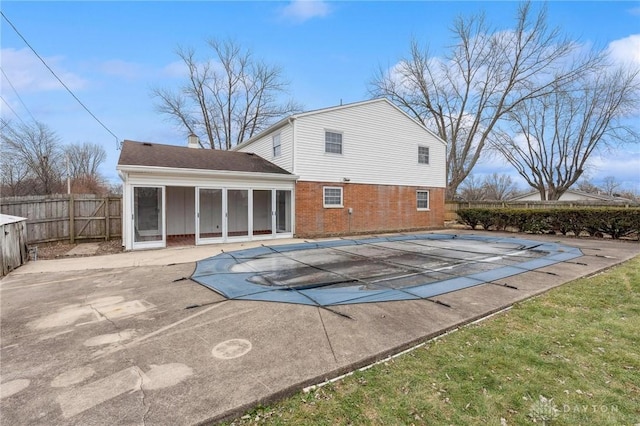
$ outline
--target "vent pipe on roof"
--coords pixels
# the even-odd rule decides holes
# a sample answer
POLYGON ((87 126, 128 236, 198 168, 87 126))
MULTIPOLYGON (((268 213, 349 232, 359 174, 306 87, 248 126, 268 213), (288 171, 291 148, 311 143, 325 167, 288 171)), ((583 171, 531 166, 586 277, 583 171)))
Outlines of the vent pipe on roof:
POLYGON ((199 138, 194 134, 193 133, 188 136, 188 140, 187 147, 190 148, 200 148, 199 138))

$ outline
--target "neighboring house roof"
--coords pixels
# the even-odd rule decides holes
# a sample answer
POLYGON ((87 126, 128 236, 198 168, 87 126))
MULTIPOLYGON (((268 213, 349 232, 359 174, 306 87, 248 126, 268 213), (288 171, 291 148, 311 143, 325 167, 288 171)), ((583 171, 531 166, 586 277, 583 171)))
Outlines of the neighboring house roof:
POLYGON ((239 152, 208 149, 199 149, 145 142, 140 142, 124 140, 118 163, 118 169, 122 166, 138 166, 188 169, 226 171, 260 173, 280 174, 291 175, 289 172, 255 154, 239 152))
POLYGON ((384 98, 376 98, 374 99, 356 102, 313 110, 303 112, 286 117, 259 133, 235 146, 232 150, 236 150, 253 142, 261 138, 265 135, 272 132, 297 119, 309 116, 337 110, 362 106, 367 104, 385 102, 401 113, 408 119, 418 126, 429 133, 446 146, 447 142, 440 138, 437 134, 430 130, 420 122, 412 117, 388 99, 384 98))
MULTIPOLYGON (((633 200, 621 197, 611 196, 603 194, 599 194, 589 193, 577 190, 571 190, 571 189, 564 192, 560 199, 562 202, 562 197, 566 195, 573 195, 582 199, 585 200, 603 201, 610 202, 633 202, 633 200)), ((532 191, 512 198, 510 201, 517 201, 525 199, 535 195, 539 197, 539 191, 532 191)))

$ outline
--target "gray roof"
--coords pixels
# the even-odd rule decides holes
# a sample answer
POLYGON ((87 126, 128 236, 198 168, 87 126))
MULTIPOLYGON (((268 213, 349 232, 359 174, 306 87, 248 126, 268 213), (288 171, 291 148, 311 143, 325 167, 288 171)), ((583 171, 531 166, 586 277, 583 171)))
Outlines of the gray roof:
POLYGON ((124 140, 118 162, 118 166, 141 166, 209 170, 281 174, 292 174, 287 171, 255 154, 251 153, 206 149, 199 149, 145 142, 140 142, 124 140))

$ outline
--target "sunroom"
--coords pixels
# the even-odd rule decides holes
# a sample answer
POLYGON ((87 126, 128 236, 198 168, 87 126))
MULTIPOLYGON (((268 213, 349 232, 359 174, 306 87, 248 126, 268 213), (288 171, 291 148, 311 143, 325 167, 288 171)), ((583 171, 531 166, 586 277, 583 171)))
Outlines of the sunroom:
POLYGON ((158 248, 176 244, 205 244, 293 237, 295 230, 294 205, 296 176, 254 154, 174 146, 143 142, 124 141, 117 168, 119 175, 123 182, 123 244, 127 250, 158 248))

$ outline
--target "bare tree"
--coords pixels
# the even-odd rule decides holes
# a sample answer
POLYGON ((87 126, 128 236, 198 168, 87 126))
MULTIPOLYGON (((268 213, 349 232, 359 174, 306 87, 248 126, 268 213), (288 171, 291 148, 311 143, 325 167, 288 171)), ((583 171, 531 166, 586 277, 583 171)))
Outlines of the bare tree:
POLYGON ((452 29, 454 42, 443 58, 432 57, 427 49, 421 49, 416 41, 412 42, 409 57, 401 61, 391 70, 381 69, 373 78, 370 89, 371 95, 388 97, 424 124, 437 130, 437 134, 448 143, 447 166, 448 197, 452 197, 478 161, 486 144, 493 138, 494 132, 505 116, 524 102, 547 94, 560 82, 570 80, 592 65, 592 60, 586 60, 580 64, 571 63, 579 46, 560 34, 559 29, 550 29, 547 25, 546 8, 542 7, 537 13, 532 10, 531 3, 524 3, 519 6, 513 29, 508 31, 492 29, 482 15, 457 18, 452 29))
MULTIPOLYGON (((28 169, 25 163, 19 160, 15 152, 6 145, 3 138, 0 160, 0 178, 1 182, 0 189, 0 196, 19 196, 27 194, 28 187, 25 182, 28 176, 28 169)), ((3 120, 3 129, 7 127, 9 123, 3 120)))
POLYGON ((99 177, 99 166, 104 163, 107 157, 106 152, 102 146, 98 144, 87 142, 68 145, 64 148, 65 159, 69 164, 70 177, 77 178, 85 176, 90 176, 99 177))
POLYGON ((1 186, 3 196, 46 195, 66 191, 65 183, 66 167, 69 167, 72 191, 76 193, 102 193, 108 190, 98 168, 106 159, 107 154, 102 146, 90 143, 74 144, 63 147, 55 132, 39 121, 29 124, 14 125, 5 121, 2 133, 2 154, 0 158, 1 186))
POLYGON ((597 194, 599 191, 598 187, 593 184, 589 179, 584 177, 584 174, 583 177, 576 182, 576 188, 580 191, 587 193, 597 194))
POLYGON ((459 194, 457 198, 467 201, 480 201, 485 199, 486 189, 483 181, 472 173, 461 183, 459 194))
POLYGON ((517 195, 518 189, 511 176, 504 174, 500 175, 496 173, 493 173, 485 177, 483 184, 485 196, 485 200, 494 200, 501 201, 510 199, 517 195))
POLYGON ((299 110, 299 106, 291 100, 282 102, 281 98, 287 96, 288 83, 284 78, 281 68, 269 64, 254 56, 250 50, 244 49, 236 42, 229 40, 221 41, 213 39, 207 42, 212 51, 212 57, 200 62, 194 49, 179 48, 176 53, 188 69, 188 79, 178 91, 162 88, 154 88, 151 93, 157 100, 156 106, 158 111, 168 116, 187 132, 206 137, 206 145, 211 148, 229 149, 267 127, 278 119, 299 110))
POLYGON ((618 192, 617 190, 621 185, 621 183, 617 181, 615 177, 613 176, 607 176, 603 179, 602 184, 602 188, 603 192, 609 196, 613 196, 618 192))
POLYGON ((640 140, 636 129, 625 119, 636 113, 639 105, 640 84, 639 69, 608 69, 603 66, 595 73, 588 75, 571 85, 559 84, 554 91, 543 96, 525 100, 509 112, 509 118, 514 126, 509 133, 504 133, 495 147, 516 169, 529 185, 538 191, 542 200, 556 200, 581 177, 588 165, 589 158, 596 150, 610 147, 619 142, 636 143, 640 140))
POLYGON ((28 182, 28 187, 23 189, 24 195, 41 194, 50 194, 58 192, 61 186, 61 179, 63 174, 62 153, 58 136, 44 124, 39 121, 32 124, 21 124, 15 125, 9 124, 3 128, 1 137, 3 148, 3 157, 7 156, 7 159, 3 159, 3 164, 7 161, 13 161, 13 165, 9 167, 3 167, 3 184, 6 184, 4 171, 9 170, 15 171, 13 183, 14 187, 18 184, 18 178, 23 186, 28 182))

